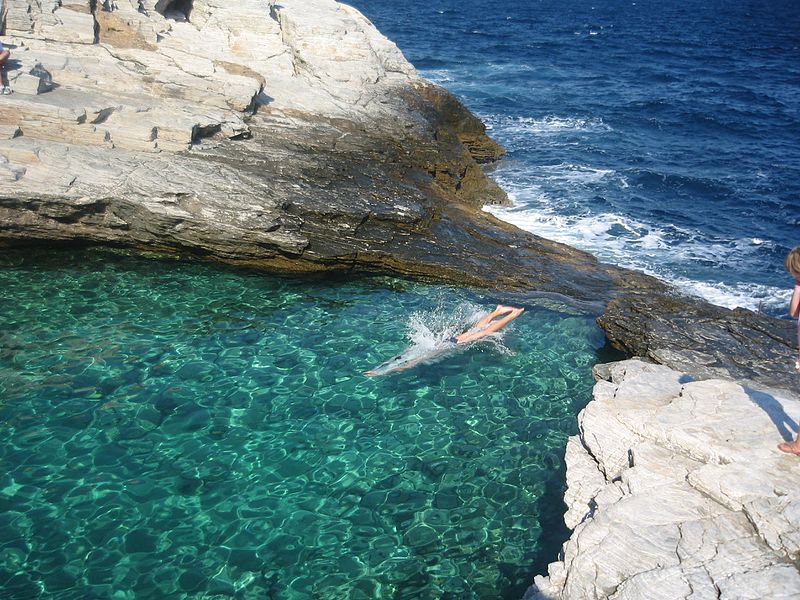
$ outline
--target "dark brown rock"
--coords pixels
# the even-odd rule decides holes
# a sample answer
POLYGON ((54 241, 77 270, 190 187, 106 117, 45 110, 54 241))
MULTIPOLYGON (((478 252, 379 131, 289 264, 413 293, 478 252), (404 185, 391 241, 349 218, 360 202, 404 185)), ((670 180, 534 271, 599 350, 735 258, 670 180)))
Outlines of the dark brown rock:
POLYGON ((790 389, 797 386, 798 376, 792 367, 796 356, 793 322, 772 318, 743 309, 732 310, 712 305, 699 299, 669 294, 632 294, 628 293, 611 301, 598 321, 612 344, 629 355, 643 357, 699 378, 728 377, 753 380, 768 385, 790 389))

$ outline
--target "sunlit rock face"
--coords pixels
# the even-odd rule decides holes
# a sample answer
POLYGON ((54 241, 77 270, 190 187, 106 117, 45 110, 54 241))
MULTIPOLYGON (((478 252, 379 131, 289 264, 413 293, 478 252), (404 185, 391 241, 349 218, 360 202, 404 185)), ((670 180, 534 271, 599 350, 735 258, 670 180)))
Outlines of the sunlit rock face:
POLYGON ((797 564, 800 541, 800 502, 792 491, 800 484, 796 457, 776 450, 777 441, 794 438, 793 416, 800 412, 800 400, 789 392, 725 380, 693 381, 688 375, 662 366, 631 360, 597 367, 594 399, 579 416, 580 435, 570 439, 567 448, 567 525, 575 530, 563 550, 563 559, 550 565, 548 578, 540 576, 525 598, 572 599, 707 598, 795 598, 800 587, 797 564))
MULTIPOLYGON (((504 193, 484 175, 478 163, 496 159, 503 151, 485 135, 483 125, 451 95, 419 78, 394 44, 385 38, 355 9, 326 0, 216 2, 212 1, 33 2, 12 0, 3 7, 5 42, 12 52, 7 78, 15 93, 0 103, 0 175, 3 179, 0 237, 5 243, 39 241, 97 242, 184 251, 276 269, 301 270, 378 268, 476 279, 458 264, 437 265, 430 248, 417 252, 428 264, 419 268, 407 263, 414 252, 394 256, 387 237, 404 247, 431 236, 430 227, 448 204, 472 212, 483 203, 506 202, 504 193)), ((469 236, 446 241, 441 253, 457 262, 456 247, 469 246, 469 236)))

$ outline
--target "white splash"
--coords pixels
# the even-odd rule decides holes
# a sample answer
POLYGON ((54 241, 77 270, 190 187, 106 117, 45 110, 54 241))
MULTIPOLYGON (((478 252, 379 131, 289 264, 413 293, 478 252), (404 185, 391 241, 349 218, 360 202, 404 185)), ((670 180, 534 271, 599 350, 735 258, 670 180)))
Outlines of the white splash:
POLYGON ((602 260, 640 271, 667 281, 686 293, 704 298, 714 304, 728 308, 741 307, 756 311, 763 310, 771 314, 782 314, 791 292, 773 286, 751 283, 730 283, 693 280, 677 273, 681 265, 690 265, 696 263, 731 264, 744 259, 750 248, 756 248, 770 242, 754 238, 710 241, 699 232, 693 232, 673 226, 662 228, 611 212, 597 214, 565 215, 556 213, 556 208, 546 202, 545 194, 540 190, 528 190, 527 197, 529 202, 535 196, 539 199, 535 206, 525 203, 509 208, 488 206, 484 209, 500 218, 536 235, 589 251, 602 260))
POLYGON ((441 85, 456 81, 455 80, 449 69, 421 69, 420 72, 425 78, 434 83, 441 85))
POLYGON ((767 285, 751 283, 741 283, 732 285, 716 282, 703 282, 682 278, 675 278, 672 283, 684 292, 701 297, 716 305, 732 309, 739 307, 755 311, 762 311, 772 314, 781 314, 786 312, 791 295, 791 290, 767 285))
POLYGON ((408 369, 419 364, 431 364, 474 345, 486 345, 503 354, 512 354, 502 341, 505 334, 503 330, 492 333, 470 343, 457 345, 452 342, 452 338, 468 330, 490 312, 479 306, 465 302, 449 310, 443 303, 439 303, 432 311, 412 313, 408 320, 406 335, 410 345, 395 356, 365 373, 369 376, 378 376, 408 369))

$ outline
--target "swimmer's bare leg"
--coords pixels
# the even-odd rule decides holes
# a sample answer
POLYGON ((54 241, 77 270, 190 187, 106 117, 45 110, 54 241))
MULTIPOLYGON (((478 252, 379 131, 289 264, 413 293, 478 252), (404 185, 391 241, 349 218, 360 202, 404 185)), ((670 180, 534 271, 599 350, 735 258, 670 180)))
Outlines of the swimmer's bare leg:
POLYGON ((470 329, 475 330, 481 329, 486 326, 494 319, 498 316, 502 314, 508 313, 515 310, 514 307, 499 305, 489 314, 483 317, 470 329))
POLYGON ((487 321, 488 325, 482 329, 476 331, 478 324, 470 331, 464 333, 456 337, 456 343, 460 344, 475 340, 486 336, 497 331, 524 312, 524 308, 505 307, 500 306, 491 314, 497 316, 501 314, 507 314, 503 318, 492 321, 491 319, 487 321))

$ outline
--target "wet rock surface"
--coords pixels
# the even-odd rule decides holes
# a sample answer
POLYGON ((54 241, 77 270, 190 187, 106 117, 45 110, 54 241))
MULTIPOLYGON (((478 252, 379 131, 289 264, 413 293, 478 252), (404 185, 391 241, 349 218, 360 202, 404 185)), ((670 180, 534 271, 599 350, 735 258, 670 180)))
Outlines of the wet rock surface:
POLYGON ((792 366, 796 355, 795 325, 791 321, 767 317, 745 309, 732 310, 712 305, 699 299, 670 294, 624 294, 609 303, 598 321, 612 344, 629 355, 643 357, 699 378, 729 377, 735 379, 754 380, 763 384, 792 390, 796 388, 798 377, 792 366))

